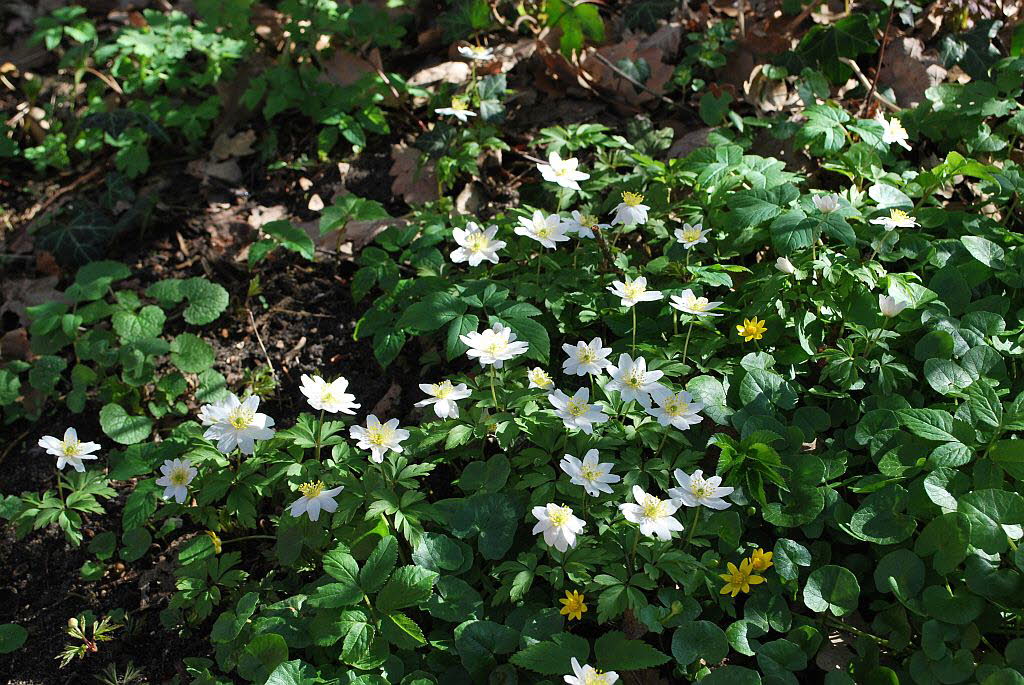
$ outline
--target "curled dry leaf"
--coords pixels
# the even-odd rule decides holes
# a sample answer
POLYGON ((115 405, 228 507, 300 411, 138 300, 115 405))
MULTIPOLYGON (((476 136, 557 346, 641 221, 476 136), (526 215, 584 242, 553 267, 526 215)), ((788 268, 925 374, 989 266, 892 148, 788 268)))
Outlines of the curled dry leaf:
POLYGON ((22 326, 30 323, 27 314, 26 308, 52 301, 63 301, 63 294, 54 287, 58 281, 58 277, 54 275, 40 278, 23 278, 4 281, 0 287, 4 300, 0 305, 0 315, 9 312, 17 315, 22 326))
POLYGON ((654 100, 656 95, 636 87, 631 81, 623 77, 607 64, 618 65, 623 59, 635 63, 643 59, 650 71, 650 75, 642 84, 657 95, 662 93, 673 72, 673 66, 662 62, 662 52, 656 47, 642 47, 637 39, 631 39, 618 44, 589 50, 581 63, 581 68, 589 74, 593 83, 600 89, 616 93, 620 98, 633 105, 640 105, 654 100))
POLYGON ((434 162, 427 162, 422 168, 418 165, 424 157, 421 151, 403 144, 392 145, 392 154, 393 164, 389 174, 393 177, 392 188, 393 194, 400 196, 410 205, 436 200, 438 196, 437 178, 434 172, 434 162))
POLYGON ((878 79, 880 88, 888 87, 892 88, 897 104, 906 107, 913 107, 925 100, 925 90, 943 82, 949 72, 942 65, 934 52, 925 52, 923 43, 919 39, 911 37, 901 37, 891 42, 885 53, 878 79))
POLYGON ((418 71, 409 78, 408 84, 414 86, 424 86, 440 82, 455 84, 461 84, 467 81, 471 73, 469 64, 465 62, 447 61, 418 71))

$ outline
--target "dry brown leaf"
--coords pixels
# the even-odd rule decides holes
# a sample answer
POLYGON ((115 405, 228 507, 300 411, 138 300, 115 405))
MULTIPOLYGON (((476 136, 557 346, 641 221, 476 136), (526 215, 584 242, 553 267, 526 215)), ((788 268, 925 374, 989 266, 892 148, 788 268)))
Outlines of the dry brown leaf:
POLYGON ((438 196, 437 179, 435 175, 433 162, 428 162, 421 169, 419 163, 423 158, 423 151, 401 144, 392 145, 391 156, 394 162, 389 174, 394 177, 392 184, 392 191, 394 195, 399 195, 410 205, 423 203, 436 200, 438 196))
POLYGON ((377 72, 374 65, 365 59, 342 49, 336 48, 331 58, 322 62, 323 71, 320 79, 342 87, 356 84, 365 74, 377 72))
POLYGON ((236 161, 230 160, 219 162, 212 162, 204 160, 194 160, 186 165, 186 173, 200 179, 205 186, 212 177, 229 183, 239 183, 242 177, 241 170, 236 161))
POLYGON ((28 361, 32 355, 27 330, 23 326, 4 333, 0 340, 0 360, 17 360, 28 361))
POLYGON ((937 55, 933 52, 925 53, 923 43, 916 38, 903 37, 892 41, 887 48, 880 70, 878 80, 879 87, 891 87, 896 98, 896 103, 904 107, 913 107, 925 100, 925 91, 929 88, 944 82, 948 72, 940 63, 937 55))
POLYGON ((269 222, 287 218, 287 210, 283 205, 265 206, 259 205, 253 208, 248 218, 248 224, 254 228, 258 228, 269 222))
POLYGON ((25 278, 6 280, 0 288, 5 300, 0 304, 0 315, 10 311, 17 315, 22 326, 30 323, 26 311, 27 307, 38 305, 50 301, 63 301, 63 294, 54 288, 58 281, 58 276, 46 276, 39 278, 25 278))
POLYGON ((397 404, 401 396, 402 389, 398 384, 393 382, 385 394, 376 404, 371 413, 377 416, 387 416, 397 404))
POLYGON ((455 84, 462 84, 468 80, 470 73, 470 67, 466 62, 448 61, 418 71, 409 78, 408 84, 414 86, 423 86, 441 82, 455 84))
POLYGON ((256 132, 250 129, 232 136, 223 133, 216 137, 211 153, 211 159, 217 161, 249 155, 254 152, 252 146, 256 139, 256 132))
POLYGON ((478 184, 474 182, 468 182, 456 197, 454 205, 456 212, 463 215, 475 215, 484 203, 485 199, 482 187, 478 184))
MULTIPOLYGON (((634 61, 644 58, 652 73, 643 85, 655 94, 662 93, 674 70, 673 66, 661 62, 662 52, 655 47, 641 48, 638 40, 630 39, 618 44, 599 48, 596 51, 606 62, 616 65, 620 60, 627 59, 634 61)), ((622 77, 595 55, 595 50, 590 49, 581 63, 581 68, 590 74, 597 87, 617 94, 623 99, 633 105, 640 105, 654 100, 656 95, 638 88, 630 81, 622 77)))
POLYGON ((695 150, 706 145, 709 133, 714 129, 708 127, 703 127, 689 132, 683 135, 680 139, 676 140, 667 152, 669 158, 682 158, 687 156, 695 150))

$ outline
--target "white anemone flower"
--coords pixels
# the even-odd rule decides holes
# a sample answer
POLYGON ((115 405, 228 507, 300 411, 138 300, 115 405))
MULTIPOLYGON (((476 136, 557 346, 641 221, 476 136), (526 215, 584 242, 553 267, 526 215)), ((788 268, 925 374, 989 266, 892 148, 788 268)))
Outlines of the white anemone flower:
POLYGON ((341 486, 326 490, 322 481, 302 483, 298 488, 302 496, 293 502, 289 507, 289 513, 294 517, 299 517, 306 513, 311 521, 317 521, 322 510, 329 513, 337 511, 337 503, 334 499, 345 487, 341 486))
POLYGON ((300 390, 307 398, 307 402, 313 409, 322 410, 328 413, 337 413, 354 414, 356 409, 361 406, 355 402, 355 395, 346 392, 349 384, 346 378, 340 377, 328 383, 322 377, 303 374, 300 379, 302 384, 300 390))
POLYGON ((680 487, 668 489, 668 495, 686 507, 693 507, 702 506, 716 510, 723 510, 731 506, 731 502, 727 502, 722 498, 730 495, 735 489, 731 487, 721 487, 722 478, 717 475, 705 479, 701 470, 695 470, 692 475, 688 475, 680 469, 675 469, 674 475, 680 487))
POLYGON ((586 664, 581 666, 576 658, 572 656, 571 661, 571 666, 573 670, 573 675, 565 675, 563 679, 566 684, 571 685, 612 685, 617 682, 619 677, 617 673, 613 671, 602 672, 586 664))
POLYGON ((494 48, 477 45, 462 45, 457 48, 459 55, 465 58, 482 61, 488 61, 492 60, 495 52, 494 48))
POLYGON ((892 318, 898 315, 908 306, 907 302, 893 297, 880 294, 878 299, 880 312, 887 318, 892 318))
POLYGON ((539 367, 535 367, 528 370, 527 375, 529 383, 529 388, 547 389, 553 386, 553 379, 547 371, 539 367))
POLYGON ((543 246, 551 249, 557 247, 556 242, 565 242, 570 240, 558 215, 554 214, 546 216, 539 210, 535 210, 532 217, 519 217, 520 226, 515 227, 514 232, 518 235, 525 236, 537 241, 543 246))
POLYGON ((697 413, 704 408, 703 403, 693 401, 692 395, 685 391, 674 393, 666 389, 665 391, 656 391, 651 393, 658 406, 647 407, 646 411, 658 421, 663 426, 671 425, 680 430, 687 430, 693 425, 700 423, 704 418, 697 413))
POLYGON ((532 530, 533 534, 542 533, 545 543, 563 553, 576 545, 576 536, 582 532, 586 524, 583 520, 574 516, 573 511, 570 507, 550 503, 545 506, 537 506, 532 509, 532 515, 539 521, 532 530))
POLYGON ((620 354, 617 365, 610 366, 609 371, 613 379, 606 385, 608 389, 618 391, 623 404, 635 399, 643 407, 651 407, 651 394, 659 392, 660 384, 656 382, 663 377, 664 373, 657 370, 647 370, 646 360, 642 357, 633 358, 628 354, 620 354))
POLYGON ((642 224, 647 222, 649 206, 643 204, 644 195, 627 191, 622 193, 622 202, 616 206, 614 210, 615 214, 611 222, 612 225, 621 224, 627 225, 642 224))
POLYGON ((683 312, 689 314, 699 317, 714 316, 721 316, 724 314, 712 312, 724 302, 719 301, 710 301, 705 296, 697 297, 691 289, 686 289, 679 295, 670 297, 670 306, 683 312))
POLYGON ((879 113, 876 120, 881 124, 883 128, 882 141, 887 145, 894 143, 898 144, 906 150, 910 151, 912 147, 908 144, 909 136, 899 119, 893 117, 886 120, 883 114, 879 113))
POLYGON ((453 99, 450 106, 446 108, 438 108, 434 110, 437 114, 454 116, 455 118, 464 123, 468 121, 469 117, 474 117, 478 115, 469 109, 467 104, 463 101, 458 99, 453 99))
POLYGON ((409 431, 398 427, 399 423, 397 418, 392 419, 383 424, 375 415, 371 414, 366 418, 366 426, 350 426, 350 438, 357 441, 357 447, 371 452, 370 460, 377 464, 383 462, 384 456, 389 450, 398 453, 402 453, 403 449, 400 443, 409 437, 409 431))
POLYGON ((162 476, 155 481, 157 485, 165 488, 163 495, 164 500, 172 498, 179 504, 184 503, 188 492, 188 486, 198 473, 197 469, 192 467, 189 459, 176 459, 172 460, 166 460, 160 468, 162 476))
POLYGON ((796 268, 788 258, 784 257, 780 257, 776 259, 775 267, 776 269, 788 275, 792 275, 796 273, 796 268))
POLYGON ((581 387, 571 398, 558 389, 548 395, 548 399, 555 408, 555 414, 561 418, 568 429, 578 429, 588 435, 593 433, 593 424, 605 423, 610 417, 603 412, 603 406, 599 403, 589 404, 589 388, 581 387))
POLYGON ((524 341, 517 341, 515 333, 509 328, 500 323, 496 323, 489 329, 485 329, 481 332, 474 331, 460 336, 460 340, 469 347, 466 353, 469 358, 477 358, 482 366, 491 365, 499 369, 503 367, 504 362, 512 359, 526 352, 529 348, 529 344, 524 341))
POLYGON ((560 467, 570 478, 572 483, 583 487, 586 493, 595 497, 599 496, 601 492, 608 493, 614 492, 609 484, 620 482, 620 476, 610 473, 615 464, 610 462, 600 463, 598 450, 590 449, 584 456, 582 461, 573 455, 565 454, 560 463, 560 467))
POLYGON ((631 281, 627 276, 624 283, 620 281, 614 281, 607 289, 621 299, 621 306, 631 307, 640 302, 651 301, 656 301, 662 299, 663 295, 661 291, 647 289, 647 279, 641 276, 631 281))
POLYGON ((903 210, 897 209, 891 209, 888 217, 878 217, 870 221, 870 223, 883 226, 888 232, 897 228, 912 228, 918 226, 916 219, 903 210))
POLYGON ((674 234, 678 243, 682 243, 684 248, 689 249, 701 243, 708 243, 707 237, 711 230, 704 230, 701 223, 694 224, 684 223, 683 227, 675 229, 674 234))
POLYGON ((91 453, 98 450, 102 447, 96 442, 83 442, 79 441, 76 430, 70 426, 65 432, 62 439, 52 436, 44 436, 36 443, 45 450, 47 454, 57 457, 56 467, 62 471, 67 464, 79 472, 85 472, 84 460, 94 460, 99 458, 91 453))
POLYGON ((830 193, 832 194, 816 195, 812 197, 812 202, 817 210, 823 214, 829 214, 837 210, 840 206, 838 194, 830 193))
POLYGON ((472 393, 464 382, 454 386, 450 380, 445 380, 440 383, 430 384, 419 384, 419 388, 425 392, 429 397, 416 403, 415 406, 421 407, 433 404, 434 413, 441 419, 458 418, 459 412, 456 401, 469 397, 472 393))
POLYGON ((474 267, 485 261, 497 264, 499 260, 497 251, 505 247, 507 242, 494 239, 499 228, 494 224, 485 229, 481 229, 479 225, 469 221, 465 229, 453 228, 453 236, 459 247, 450 253, 450 257, 453 263, 468 262, 470 266, 474 267))
POLYGON ((203 407, 202 415, 211 422, 203 437, 217 442, 217 449, 224 454, 229 454, 237 447, 243 454, 252 455, 255 449, 255 441, 270 440, 274 435, 274 420, 267 415, 257 412, 260 401, 259 395, 252 395, 242 401, 232 393, 225 402, 215 405, 207 405, 203 407))
POLYGON ((602 371, 611 364, 607 359, 613 348, 602 347, 602 341, 600 337, 596 337, 588 343, 581 340, 575 346, 568 344, 563 344, 562 349, 568 355, 563 364, 563 372, 570 375, 582 376, 587 374, 596 375, 601 375, 602 371))
POLYGON ((595 230, 606 230, 611 228, 610 224, 600 223, 598 217, 594 215, 582 213, 574 209, 571 213, 571 219, 567 219, 562 222, 562 226, 567 234, 575 234, 582 239, 584 238, 591 239, 595 238, 595 230))
POLYGON ((624 503, 619 505, 619 509, 627 520, 639 525, 641 534, 667 541, 671 539, 673 531, 683 531, 683 525, 672 516, 680 507, 672 500, 663 500, 646 492, 635 484, 631 491, 636 504, 624 503))
POLYGON ((590 178, 590 174, 578 171, 579 159, 572 157, 563 160, 557 152, 552 151, 549 155, 547 164, 539 163, 537 167, 545 181, 555 183, 564 188, 575 190, 581 190, 578 182, 590 178))

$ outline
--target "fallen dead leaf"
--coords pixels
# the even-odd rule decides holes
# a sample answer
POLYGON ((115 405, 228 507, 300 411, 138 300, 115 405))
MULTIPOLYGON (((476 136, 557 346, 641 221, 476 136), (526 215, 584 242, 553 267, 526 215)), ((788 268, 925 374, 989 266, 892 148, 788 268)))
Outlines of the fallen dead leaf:
POLYGON ((387 416, 397 404, 401 396, 401 387, 396 383, 392 383, 388 390, 375 405, 371 413, 378 416, 387 416))
POLYGON ((420 204, 438 199, 437 179, 435 175, 433 162, 427 162, 422 168, 418 165, 423 158, 422 151, 408 146, 403 143, 393 145, 391 153, 393 164, 389 174, 394 177, 392 184, 392 192, 396 195, 400 195, 409 205, 420 204))
POLYGON ((640 105, 654 100, 657 94, 661 94, 674 71, 674 67, 661 61, 662 54, 657 47, 641 48, 638 39, 630 39, 618 44, 588 50, 581 63, 581 68, 589 74, 598 88, 615 93, 624 100, 633 105, 640 105), (650 75, 643 85, 655 94, 639 89, 629 80, 621 76, 606 63, 616 65, 625 59, 635 62, 641 59, 645 60, 650 70, 650 75), (603 57, 603 61, 595 55, 603 57))
POLYGON ((322 62, 323 71, 321 75, 321 80, 343 87, 356 84, 364 75, 377 72, 374 66, 370 61, 337 47, 332 56, 322 62))
POLYGON ((230 183, 237 183, 241 181, 242 176, 240 167, 234 159, 221 162, 212 162, 205 160, 193 160, 186 165, 186 173, 200 179, 205 186, 213 178, 230 183))
POLYGON ((687 156, 695 150, 706 145, 708 140, 708 135, 713 129, 709 127, 703 127, 686 133, 672 144, 667 153, 669 158, 682 158, 687 156))
POLYGON ((287 209, 282 205, 266 206, 258 205, 252 209, 247 221, 249 225, 254 228, 259 228, 269 222, 287 218, 287 209))
POLYGON ((470 73, 470 66, 465 62, 447 61, 421 70, 413 74, 408 81, 409 86, 423 86, 441 82, 455 84, 462 84, 468 80, 470 73))
POLYGON ((475 215, 483 204, 485 200, 482 187, 475 182, 468 182, 457 196, 455 200, 454 207, 459 214, 466 215, 475 215))
POLYGON ((4 333, 0 340, 0 360, 17 360, 28 361, 32 356, 27 330, 23 326, 4 333))
POLYGON ((54 287, 58 281, 58 276, 47 276, 39 278, 27 278, 13 279, 5 281, 0 289, 4 296, 4 300, 0 307, 0 315, 10 311, 18 316, 21 325, 28 325, 30 321, 27 315, 27 308, 50 301, 63 301, 63 294, 54 287))
POLYGON ((897 104, 906 107, 914 107, 925 100, 925 90, 943 82, 948 74, 947 70, 940 62, 937 54, 931 51, 925 52, 923 43, 919 39, 911 37, 901 37, 891 42, 886 50, 878 78, 879 87, 891 87, 895 96, 897 104))
POLYGON ((231 136, 223 133, 218 136, 215 141, 211 152, 211 158, 216 161, 249 155, 254 152, 252 146, 256 139, 256 132, 250 129, 231 136))

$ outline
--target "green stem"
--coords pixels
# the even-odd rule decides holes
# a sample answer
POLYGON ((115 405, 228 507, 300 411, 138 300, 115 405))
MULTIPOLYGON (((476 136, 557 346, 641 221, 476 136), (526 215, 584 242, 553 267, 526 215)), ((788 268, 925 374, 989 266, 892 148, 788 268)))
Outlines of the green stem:
POLYGON ((55 467, 55 471, 57 479, 57 485, 60 499, 62 503, 62 508, 66 508, 66 503, 64 495, 63 488, 62 480, 60 470, 55 467))
POLYGON ((654 457, 657 457, 664 446, 667 440, 668 435, 669 431, 667 426, 664 432, 663 437, 658 446, 654 454, 654 457))
POLYGON ((221 547, 230 543, 261 539, 272 540, 276 540, 276 536, 266 535, 247 535, 249 536, 244 536, 227 540, 221 540, 221 547))
POLYGON ((687 333, 685 338, 682 362, 685 366, 687 357, 688 346, 692 329, 694 322, 692 318, 687 329, 687 333))
POLYGON ((492 400, 496 411, 499 409, 498 404, 496 397, 495 380, 496 370, 495 372, 495 367, 492 363, 490 366, 490 384, 492 396, 492 400))
POLYGON ((632 574, 635 570, 635 566, 634 564, 636 551, 640 535, 640 530, 638 525, 635 531, 635 535, 629 555, 629 566, 632 574))
POLYGON ((673 336, 678 336, 678 310, 673 308, 673 336))
POLYGON ((888 322, 888 316, 883 321, 881 326, 878 330, 875 335, 868 339, 862 356, 866 361, 868 353, 881 336, 883 331, 886 329, 888 322))
POLYGON ((702 508, 699 504, 695 509, 694 515, 691 523, 690 530, 685 540, 684 549, 688 548, 699 523, 703 506, 702 508))
POLYGON ((631 350, 635 356, 636 344, 636 330, 637 326, 636 317, 636 306, 635 304, 631 307, 632 315, 632 337, 631 350))
POLYGON ((319 463, 321 458, 322 435, 324 416, 325 410, 321 408, 315 439, 315 454, 317 462, 319 463))

